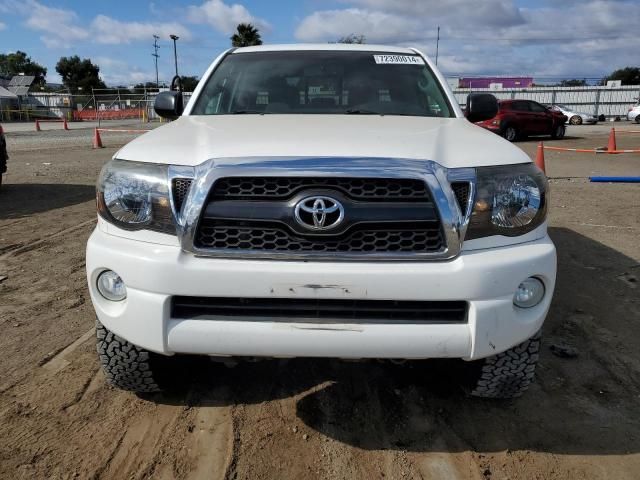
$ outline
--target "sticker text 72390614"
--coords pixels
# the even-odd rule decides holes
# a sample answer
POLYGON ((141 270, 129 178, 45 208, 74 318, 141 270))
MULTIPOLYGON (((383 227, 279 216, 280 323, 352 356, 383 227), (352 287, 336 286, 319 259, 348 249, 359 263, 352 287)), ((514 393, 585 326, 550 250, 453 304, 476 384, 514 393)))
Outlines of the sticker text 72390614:
POLYGON ((379 54, 377 55, 373 55, 376 64, 406 64, 423 65, 426 63, 422 57, 415 55, 385 55, 379 54))

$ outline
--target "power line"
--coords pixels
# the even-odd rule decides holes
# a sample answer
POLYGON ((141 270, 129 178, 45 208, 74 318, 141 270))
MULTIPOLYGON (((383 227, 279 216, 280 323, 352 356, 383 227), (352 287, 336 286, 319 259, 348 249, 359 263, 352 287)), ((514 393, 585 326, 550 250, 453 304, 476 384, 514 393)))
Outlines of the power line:
POLYGON ((158 54, 158 50, 160 47, 158 43, 159 36, 154 34, 153 36, 154 38, 154 53, 151 55, 156 58, 155 59, 156 82, 156 87, 159 88, 158 64, 158 62, 159 55, 158 54))

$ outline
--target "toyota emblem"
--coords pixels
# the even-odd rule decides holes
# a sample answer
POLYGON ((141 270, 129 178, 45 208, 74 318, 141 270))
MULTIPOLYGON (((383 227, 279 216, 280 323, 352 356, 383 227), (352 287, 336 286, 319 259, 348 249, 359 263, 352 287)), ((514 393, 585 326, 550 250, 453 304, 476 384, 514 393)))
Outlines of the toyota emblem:
POLYGON ((330 230, 341 224, 344 218, 344 208, 340 202, 333 198, 325 196, 310 196, 304 198, 297 203, 295 207, 295 219, 301 226, 309 230, 318 231, 330 230))

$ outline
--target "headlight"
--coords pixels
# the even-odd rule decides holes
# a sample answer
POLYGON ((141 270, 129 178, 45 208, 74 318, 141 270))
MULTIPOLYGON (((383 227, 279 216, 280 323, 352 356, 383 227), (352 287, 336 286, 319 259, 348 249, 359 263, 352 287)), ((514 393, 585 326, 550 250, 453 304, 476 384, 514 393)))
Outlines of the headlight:
POLYGON ((477 184, 475 201, 467 232, 466 239, 480 238, 493 235, 516 236, 522 235, 534 229, 544 222, 546 217, 548 184, 545 175, 534 164, 518 164, 494 167, 483 167, 477 169, 477 184))
POLYGON ((176 233, 169 197, 167 166, 147 163, 118 160, 111 160, 102 169, 97 186, 97 204, 100 215, 106 220, 121 228, 129 230, 137 230, 146 229, 172 234, 176 233))

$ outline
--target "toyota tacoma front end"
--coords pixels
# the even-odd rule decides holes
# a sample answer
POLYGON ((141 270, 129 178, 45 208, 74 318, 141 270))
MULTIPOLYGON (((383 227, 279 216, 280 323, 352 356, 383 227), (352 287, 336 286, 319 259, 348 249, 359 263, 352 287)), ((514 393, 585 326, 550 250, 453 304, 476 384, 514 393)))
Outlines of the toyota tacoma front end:
MULTIPOLYGON (((98 351, 109 382, 134 391, 159 391, 160 361, 177 354, 243 357, 310 357, 402 359, 461 358, 479 365, 470 393, 486 397, 517 397, 533 379, 542 325, 550 305, 556 274, 555 248, 547 234, 546 216, 548 200, 546 177, 520 149, 467 121, 441 75, 425 56, 413 49, 356 45, 251 46, 226 52, 212 63, 184 110, 179 92, 161 94, 155 104, 158 112, 175 120, 129 143, 104 166, 98 181, 98 224, 87 245, 87 269, 89 288, 98 319, 98 351)), ((492 115, 486 97, 470 113, 492 115)))

